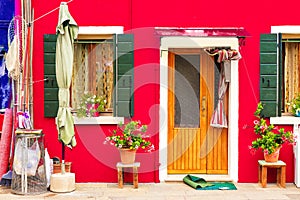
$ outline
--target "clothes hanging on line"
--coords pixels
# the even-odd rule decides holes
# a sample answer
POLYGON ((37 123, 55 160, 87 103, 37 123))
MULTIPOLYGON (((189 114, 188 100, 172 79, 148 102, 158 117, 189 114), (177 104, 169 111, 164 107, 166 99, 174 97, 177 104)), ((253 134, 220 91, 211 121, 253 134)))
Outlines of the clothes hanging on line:
POLYGON ((0 61, 0 98, 0 109, 4 109, 10 107, 11 95, 11 82, 8 75, 8 71, 6 68, 5 62, 4 59, 4 55, 3 57, 0 61))

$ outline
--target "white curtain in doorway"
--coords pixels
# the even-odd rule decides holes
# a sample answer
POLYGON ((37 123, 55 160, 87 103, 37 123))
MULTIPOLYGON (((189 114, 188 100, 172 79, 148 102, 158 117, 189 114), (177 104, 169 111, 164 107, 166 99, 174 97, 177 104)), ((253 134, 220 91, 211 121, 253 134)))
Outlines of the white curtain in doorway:
POLYGON ((217 106, 214 111, 211 120, 210 124, 212 127, 221 128, 228 128, 226 115, 224 107, 224 96, 227 90, 228 86, 228 78, 225 77, 225 66, 229 66, 230 69, 230 60, 236 60, 241 59, 241 56, 239 52, 235 50, 227 49, 210 48, 205 50, 209 55, 214 56, 218 56, 217 61, 217 62, 221 63, 221 69, 218 88, 218 101, 217 106))
POLYGON ((223 128, 227 128, 227 121, 224 106, 224 97, 227 90, 228 84, 229 83, 225 81, 225 77, 224 62, 229 62, 230 64, 230 61, 223 61, 221 65, 221 69, 219 82, 218 89, 218 102, 217 106, 214 111, 212 116, 210 124, 212 127, 223 128))

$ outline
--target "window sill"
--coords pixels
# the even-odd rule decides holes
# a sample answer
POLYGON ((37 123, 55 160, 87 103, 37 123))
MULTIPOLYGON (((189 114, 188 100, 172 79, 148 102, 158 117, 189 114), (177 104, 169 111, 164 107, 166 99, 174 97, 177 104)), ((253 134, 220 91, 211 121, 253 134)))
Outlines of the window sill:
POLYGON ((300 117, 297 117, 289 115, 289 116, 273 117, 270 118, 270 123, 273 124, 289 125, 291 125, 300 124, 300 117))
POLYGON ((108 116, 90 117, 79 118, 74 116, 74 124, 77 125, 81 125, 98 124, 119 124, 120 122, 124 123, 124 117, 118 117, 108 116))

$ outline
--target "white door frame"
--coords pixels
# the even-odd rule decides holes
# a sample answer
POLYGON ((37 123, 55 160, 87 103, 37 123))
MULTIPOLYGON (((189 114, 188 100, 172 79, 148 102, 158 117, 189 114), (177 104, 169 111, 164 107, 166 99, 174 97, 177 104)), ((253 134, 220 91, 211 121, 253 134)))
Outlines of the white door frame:
MULTIPOLYGON (((160 140, 159 145, 159 160, 160 164, 159 171, 159 177, 160 181, 182 181, 185 175, 167 175, 167 147, 168 125, 168 118, 167 120, 168 112, 168 48, 200 48, 224 46, 234 49, 239 49, 239 42, 237 37, 199 37, 169 36, 167 37, 162 37, 160 47, 160 119, 160 127, 159 136, 160 140)), ((200 175, 207 180, 229 180, 237 182, 238 180, 238 117, 239 97, 238 61, 231 61, 231 81, 229 84, 229 97, 228 118, 228 175, 200 175), (230 87, 231 84, 234 87, 230 87)))

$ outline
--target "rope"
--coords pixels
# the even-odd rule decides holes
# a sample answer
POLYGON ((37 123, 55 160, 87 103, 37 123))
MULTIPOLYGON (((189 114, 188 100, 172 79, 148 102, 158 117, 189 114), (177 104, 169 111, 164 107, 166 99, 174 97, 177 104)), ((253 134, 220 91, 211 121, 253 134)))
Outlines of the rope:
MULTIPOLYGON (((57 7, 50 11, 39 17, 28 23, 29 27, 30 25, 31 24, 40 19, 50 14, 60 8, 60 7, 61 6, 57 7)), ((68 4, 74 0, 70 0, 67 2, 60 2, 63 3, 68 4)))
MULTIPOLYGON (((247 66, 246 65, 245 59, 241 59, 243 60, 243 63, 245 68, 246 74, 250 84, 251 90, 255 99, 256 103, 258 103, 258 99, 256 95, 255 94, 253 84, 250 77, 247 66)), ((241 52, 241 49, 240 50, 241 52)))

